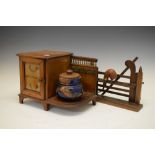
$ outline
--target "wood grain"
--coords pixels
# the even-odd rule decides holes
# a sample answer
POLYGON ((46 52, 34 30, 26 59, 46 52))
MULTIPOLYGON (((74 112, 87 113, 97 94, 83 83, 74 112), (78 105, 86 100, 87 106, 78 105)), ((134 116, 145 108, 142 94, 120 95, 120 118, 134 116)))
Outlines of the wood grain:
POLYGON ((68 56, 72 54, 71 52, 65 51, 58 51, 44 50, 39 50, 41 51, 36 51, 26 52, 18 53, 17 56, 22 57, 26 57, 38 59, 49 59, 59 57, 68 56))
POLYGON ((137 112, 141 110, 143 106, 142 104, 134 104, 131 102, 126 101, 110 97, 106 96, 102 96, 104 97, 97 96, 96 101, 96 102, 100 102, 106 104, 114 106, 125 109, 137 112))
POLYGON ((143 77, 142 66, 141 68, 140 66, 139 71, 137 74, 137 82, 136 93, 135 97, 136 95, 135 99, 135 103, 137 104, 140 104, 141 95, 142 83, 143 77))

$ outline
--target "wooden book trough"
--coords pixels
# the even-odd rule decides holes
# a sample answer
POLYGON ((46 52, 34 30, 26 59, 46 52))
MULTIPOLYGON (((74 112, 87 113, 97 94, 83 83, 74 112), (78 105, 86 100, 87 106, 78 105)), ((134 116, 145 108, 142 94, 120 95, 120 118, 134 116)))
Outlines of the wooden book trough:
MULTIPOLYGON (((106 81, 102 78, 98 78, 97 89, 97 101, 100 102, 118 107, 134 111, 138 112, 143 106, 140 104, 141 94, 141 89, 143 82, 142 83, 143 77, 142 67, 140 67, 138 72, 136 74, 136 69, 135 62, 137 61, 138 57, 132 60, 134 61, 129 60, 125 61, 126 68, 123 70, 121 74, 117 74, 117 78, 113 81, 107 80, 106 81), (106 93, 113 94, 120 96, 127 97, 127 101, 115 98, 109 97, 110 96, 105 96, 106 93), (129 79, 130 82, 129 83, 120 81, 118 80, 122 78, 129 79), (124 75, 130 68, 130 75, 124 75), (106 84, 108 85, 104 85, 104 82, 108 83, 106 84)), ((105 72, 98 71, 98 76, 103 75, 105 75, 105 72)))

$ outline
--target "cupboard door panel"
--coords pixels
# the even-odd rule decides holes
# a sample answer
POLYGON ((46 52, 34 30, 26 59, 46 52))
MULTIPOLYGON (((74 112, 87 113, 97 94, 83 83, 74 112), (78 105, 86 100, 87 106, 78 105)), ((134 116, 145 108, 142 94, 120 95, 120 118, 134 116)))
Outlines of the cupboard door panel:
POLYGON ((44 80, 44 61, 39 59, 27 58, 21 58, 20 63, 22 72, 21 73, 21 84, 22 82, 21 89, 22 93, 26 95, 29 95, 36 98, 40 99, 44 99, 44 89, 45 85, 44 80))
POLYGON ((26 75, 25 81, 26 85, 26 89, 32 90, 33 91, 40 92, 40 81, 39 83, 38 79, 31 77, 27 77, 26 75))
POLYGON ((36 64, 29 63, 25 63, 25 81, 26 89, 32 90, 35 91, 40 92, 40 79, 39 81, 40 77, 40 65, 36 64))
POLYGON ((25 63, 25 74, 26 76, 30 76, 35 78, 39 78, 40 76, 40 65, 39 64, 25 63))

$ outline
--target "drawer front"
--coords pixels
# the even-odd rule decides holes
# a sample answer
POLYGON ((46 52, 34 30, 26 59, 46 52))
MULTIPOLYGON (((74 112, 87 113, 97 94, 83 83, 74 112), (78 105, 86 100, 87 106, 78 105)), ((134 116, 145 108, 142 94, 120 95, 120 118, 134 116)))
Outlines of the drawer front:
POLYGON ((21 90, 22 94, 28 95, 32 97, 40 99, 44 99, 44 89, 45 85, 44 80, 44 60, 28 58, 20 58, 20 68, 21 90))

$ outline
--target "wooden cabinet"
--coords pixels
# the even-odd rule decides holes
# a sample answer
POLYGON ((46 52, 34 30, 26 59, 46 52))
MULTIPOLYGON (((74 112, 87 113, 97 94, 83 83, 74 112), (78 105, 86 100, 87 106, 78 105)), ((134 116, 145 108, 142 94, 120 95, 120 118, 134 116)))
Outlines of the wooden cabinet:
POLYGON ((37 99, 41 101, 41 102, 55 95, 56 85, 58 81, 58 77, 60 73, 64 72, 68 69, 70 65, 70 61, 72 53, 68 52, 52 51, 34 51, 36 52, 32 52, 20 53, 16 55, 19 56, 20 76, 20 92, 19 97, 21 104, 23 101, 23 99, 27 97, 37 99))
POLYGON ((36 100, 42 103, 44 107, 45 111, 49 109, 49 105, 61 107, 70 108, 77 107, 87 103, 92 100, 93 105, 95 105, 95 98, 94 96, 96 92, 97 75, 98 69, 96 66, 97 59, 73 56, 72 53, 68 52, 56 51, 49 51, 45 50, 47 51, 40 51, 21 53, 17 54, 18 57, 19 55, 20 77, 20 86, 19 103, 23 103, 24 98, 31 98, 36 100), (59 74, 66 72, 69 68, 76 72, 80 73, 80 74, 82 78, 82 82, 84 93, 80 101, 71 103, 67 103, 58 99, 56 95, 57 82, 59 81, 59 74))

